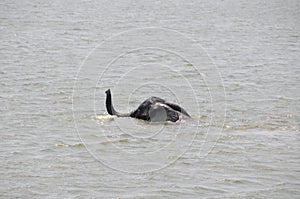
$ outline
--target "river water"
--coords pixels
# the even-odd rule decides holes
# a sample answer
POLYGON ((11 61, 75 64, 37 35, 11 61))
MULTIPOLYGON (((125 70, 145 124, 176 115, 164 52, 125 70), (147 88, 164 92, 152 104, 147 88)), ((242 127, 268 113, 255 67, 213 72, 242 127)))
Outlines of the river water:
POLYGON ((299 107, 300 93, 299 83, 300 43, 300 6, 299 1, 203 1, 97 1, 93 0, 79 1, 4 1, 0 3, 1 14, 0 81, 1 181, 0 198, 247 198, 300 198, 300 174, 300 123, 299 107), (105 107, 105 90, 111 88, 114 106, 121 112, 129 112, 150 96, 157 96, 178 104, 185 108, 192 117, 176 123, 149 123, 129 118, 117 118, 107 115, 105 107))

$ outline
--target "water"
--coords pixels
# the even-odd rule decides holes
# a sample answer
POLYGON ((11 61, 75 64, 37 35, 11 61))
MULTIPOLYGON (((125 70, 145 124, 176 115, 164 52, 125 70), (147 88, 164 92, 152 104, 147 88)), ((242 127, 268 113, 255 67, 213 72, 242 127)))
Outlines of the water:
POLYGON ((38 198, 42 197, 55 198, 66 197, 71 198, 162 198, 300 198, 299 117, 299 77, 300 49, 299 2, 295 1, 265 3, 260 1, 182 2, 178 1, 134 2, 94 1, 38 2, 3 1, 0 5, 1 11, 1 54, 0 121, 1 181, 0 198, 38 198), (116 118, 107 115, 104 105, 104 90, 112 89, 114 104, 119 111, 127 112, 135 108, 146 98, 155 95, 180 104, 192 115, 193 120, 185 120, 175 124, 163 123, 153 124, 128 118, 116 118))

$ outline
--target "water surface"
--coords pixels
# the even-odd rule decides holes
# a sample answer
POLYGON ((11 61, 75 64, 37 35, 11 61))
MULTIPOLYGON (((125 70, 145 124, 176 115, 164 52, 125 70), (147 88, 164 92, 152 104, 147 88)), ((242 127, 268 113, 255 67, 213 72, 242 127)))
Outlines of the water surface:
POLYGON ((80 198, 92 197, 103 198, 224 198, 299 198, 299 162, 299 120, 299 71, 300 6, 298 1, 273 1, 269 3, 258 1, 183 2, 179 1, 132 2, 120 1, 91 1, 62 1, 40 2, 3 1, 0 5, 1 13, 0 81, 1 177, 0 197, 5 198, 59 197, 80 198), (163 123, 153 124, 128 118, 118 118, 107 116, 104 104, 104 90, 112 89, 115 107, 124 112, 135 109, 145 98, 155 95, 180 104, 193 116, 194 120, 185 120, 175 124, 163 123))

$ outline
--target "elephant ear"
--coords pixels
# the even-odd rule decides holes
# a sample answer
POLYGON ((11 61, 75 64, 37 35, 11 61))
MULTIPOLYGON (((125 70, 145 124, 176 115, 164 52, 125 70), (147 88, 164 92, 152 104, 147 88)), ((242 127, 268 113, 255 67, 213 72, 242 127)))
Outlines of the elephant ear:
POLYGON ((170 121, 175 122, 179 120, 179 113, 171 108, 165 104, 160 103, 156 103, 153 107, 151 107, 149 111, 150 119, 151 122, 159 122, 170 121))

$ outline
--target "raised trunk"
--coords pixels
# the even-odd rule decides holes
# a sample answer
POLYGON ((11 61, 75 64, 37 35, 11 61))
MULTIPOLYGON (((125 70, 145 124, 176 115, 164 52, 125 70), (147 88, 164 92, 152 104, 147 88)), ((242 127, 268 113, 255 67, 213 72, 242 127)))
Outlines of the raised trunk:
POLYGON ((111 115, 115 115, 119 117, 129 117, 130 115, 130 113, 120 113, 115 110, 112 103, 112 98, 111 93, 109 88, 105 93, 106 93, 106 106, 107 112, 111 115))

